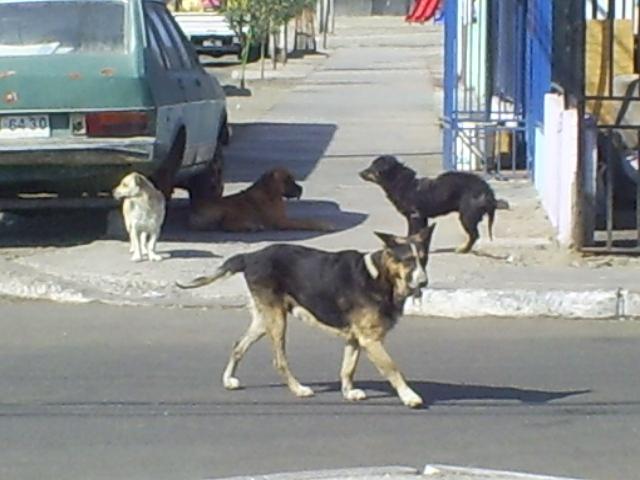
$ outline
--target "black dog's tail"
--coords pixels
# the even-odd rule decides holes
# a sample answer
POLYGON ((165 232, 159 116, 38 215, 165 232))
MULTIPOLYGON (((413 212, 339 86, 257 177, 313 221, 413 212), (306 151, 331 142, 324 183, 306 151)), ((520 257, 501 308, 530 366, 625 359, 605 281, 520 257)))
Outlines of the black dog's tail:
POLYGON ((484 209, 487 214, 488 218, 488 231, 490 240, 493 241, 493 227, 495 216, 495 211, 498 207, 498 203, 492 191, 483 194, 484 205, 484 209))
POLYGON ((187 284, 182 284, 176 281, 176 286, 182 289, 187 289, 198 288, 213 283, 221 278, 225 278, 244 271, 246 267, 245 256, 244 254, 238 254, 227 259, 216 271, 213 275, 197 277, 187 284))
POLYGON ((490 240, 493 240, 493 236, 492 231, 495 215, 495 209, 510 209, 509 204, 506 200, 502 199, 497 199, 492 195, 491 206, 487 208, 488 220, 488 228, 490 240))
POLYGON ((495 211, 498 209, 509 209, 509 205, 508 202, 502 199, 496 199, 493 191, 483 194, 484 207, 488 217, 488 231, 490 240, 493 240, 493 233, 492 233, 495 216, 495 211))
POLYGON ((495 198, 494 200, 493 207, 490 205, 487 206, 488 224, 488 231, 490 240, 493 241, 493 234, 492 232, 495 215, 496 206, 495 203, 495 198))

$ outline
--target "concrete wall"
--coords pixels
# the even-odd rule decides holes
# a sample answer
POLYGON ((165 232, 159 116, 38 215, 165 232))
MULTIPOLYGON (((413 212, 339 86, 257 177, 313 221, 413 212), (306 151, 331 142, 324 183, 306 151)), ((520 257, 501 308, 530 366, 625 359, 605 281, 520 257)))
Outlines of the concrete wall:
POLYGON ((403 16, 407 14, 412 4, 412 0, 335 0, 336 16, 356 16, 379 15, 396 15, 403 16))
POLYGON ((578 131, 579 125, 577 111, 573 109, 565 110, 563 96, 556 94, 546 94, 545 101, 544 128, 536 130, 536 154, 534 171, 535 185, 541 199, 542 204, 557 234, 557 241, 566 246, 571 246, 573 239, 573 227, 576 220, 576 187, 578 156, 578 131))

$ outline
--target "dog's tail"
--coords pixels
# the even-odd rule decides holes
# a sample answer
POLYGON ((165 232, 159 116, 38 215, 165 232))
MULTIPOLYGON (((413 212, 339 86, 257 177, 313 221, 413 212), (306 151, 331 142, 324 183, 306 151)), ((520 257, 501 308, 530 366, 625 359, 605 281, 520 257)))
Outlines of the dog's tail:
POLYGON ((495 216, 495 211, 498 207, 498 203, 493 192, 488 192, 483 195, 482 200, 483 198, 484 209, 487 214, 488 218, 488 231, 490 240, 493 241, 493 227, 495 216))
POLYGON ((493 232, 492 234, 493 225, 495 217, 495 212, 496 208, 494 204, 493 209, 491 206, 487 206, 488 224, 488 231, 490 240, 493 241, 493 232))
POLYGON ((227 259, 216 271, 213 275, 207 276, 201 276, 194 279, 190 282, 186 284, 176 282, 176 286, 182 289, 189 289, 198 288, 212 283, 222 278, 226 278, 244 271, 246 267, 246 263, 245 259, 246 255, 242 254, 238 254, 227 259))
POLYGON ((509 209, 509 205, 507 201, 502 199, 496 199, 495 194, 491 191, 484 194, 482 198, 484 205, 484 207, 488 217, 488 229, 489 237, 492 242, 493 238, 493 226, 495 218, 495 211, 498 209, 509 209))
POLYGON ((488 229, 489 235, 491 242, 493 239, 493 234, 492 232, 495 215, 495 210, 500 209, 510 209, 509 203, 503 199, 497 199, 494 197, 492 197, 487 208, 488 220, 488 229))

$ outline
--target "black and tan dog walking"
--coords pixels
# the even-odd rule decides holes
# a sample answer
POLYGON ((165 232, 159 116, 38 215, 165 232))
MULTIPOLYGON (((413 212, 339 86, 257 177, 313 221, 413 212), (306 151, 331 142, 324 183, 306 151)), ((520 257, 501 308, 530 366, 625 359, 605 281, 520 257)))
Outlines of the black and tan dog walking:
POLYGON ((393 386, 404 404, 413 408, 423 405, 421 397, 411 389, 383 345, 384 338, 402 313, 405 300, 411 296, 417 296, 428 283, 426 268, 430 244, 435 224, 407 237, 376 233, 384 244, 382 249, 369 253, 352 250, 330 252, 298 245, 276 244, 251 253, 234 255, 225 261, 213 275, 196 278, 188 284, 177 284, 182 288, 197 288, 238 273, 243 273, 250 293, 252 306, 252 320, 246 332, 235 344, 223 375, 223 386, 228 389, 237 389, 241 385, 235 374, 237 366, 251 345, 266 334, 273 344, 274 364, 291 391, 299 398, 314 395, 313 389, 301 384, 291 372, 285 353, 285 334, 288 314, 315 325, 344 339, 346 343, 340 376, 342 394, 346 400, 358 401, 366 398, 365 391, 353 387, 353 375, 362 349, 379 371, 393 386))

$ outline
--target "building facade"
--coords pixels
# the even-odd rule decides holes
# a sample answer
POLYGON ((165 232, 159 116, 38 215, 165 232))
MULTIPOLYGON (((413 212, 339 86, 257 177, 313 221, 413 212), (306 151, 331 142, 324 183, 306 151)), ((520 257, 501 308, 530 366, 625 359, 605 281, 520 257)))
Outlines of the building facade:
POLYGON ((561 243, 586 250, 617 251, 640 250, 640 177, 638 173, 638 155, 640 124, 639 52, 635 40, 640 30, 639 0, 446 0, 445 5, 445 41, 444 166, 448 169, 483 171, 499 178, 525 176, 533 182, 561 243))

